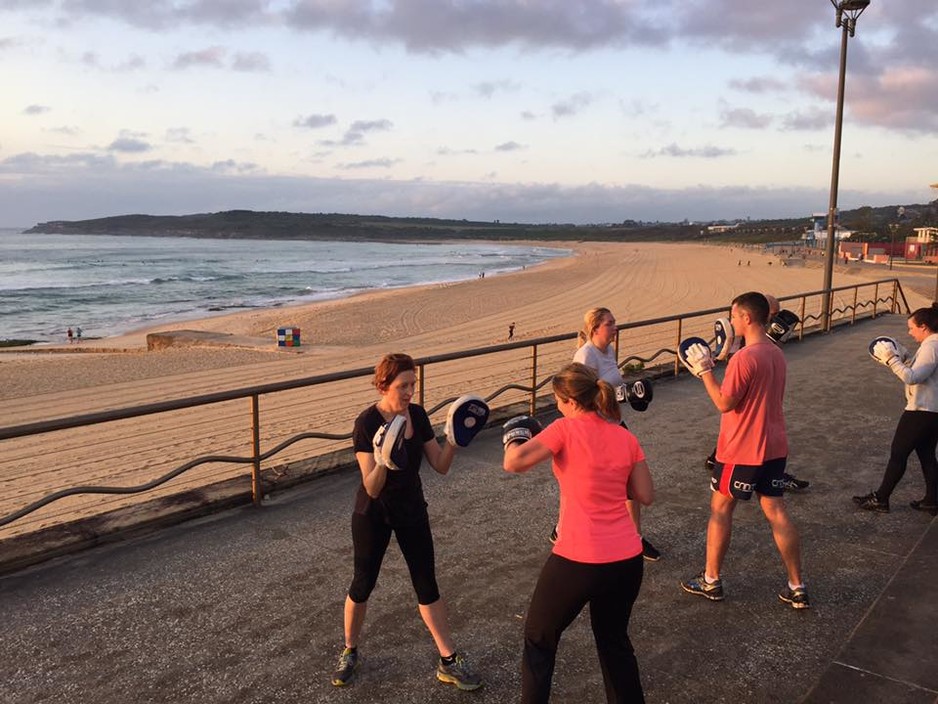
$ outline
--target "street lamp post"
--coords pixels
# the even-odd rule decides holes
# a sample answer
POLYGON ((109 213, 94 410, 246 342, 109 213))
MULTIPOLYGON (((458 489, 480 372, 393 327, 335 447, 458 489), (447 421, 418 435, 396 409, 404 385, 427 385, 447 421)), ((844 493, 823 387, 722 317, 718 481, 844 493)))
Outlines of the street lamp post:
POLYGON ((889 269, 892 270, 893 269, 894 247, 895 239, 899 224, 890 224, 889 228, 891 235, 891 244, 889 254, 889 269))
POLYGON ((833 158, 828 219, 828 227, 823 287, 826 292, 822 300, 821 319, 825 332, 831 329, 831 310, 833 267, 835 252, 835 238, 841 143, 846 65, 848 36, 854 36, 857 18, 870 5, 870 0, 830 0, 836 11, 836 26, 843 28, 840 58, 839 78, 833 151, 833 158))

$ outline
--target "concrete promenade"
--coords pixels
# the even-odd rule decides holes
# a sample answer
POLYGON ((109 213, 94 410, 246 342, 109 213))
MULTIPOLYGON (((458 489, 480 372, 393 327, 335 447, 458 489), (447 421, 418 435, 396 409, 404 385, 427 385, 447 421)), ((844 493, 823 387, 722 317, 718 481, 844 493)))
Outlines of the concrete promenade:
MULTIPOLYGON (((404 563, 393 541, 366 621, 362 668, 353 686, 335 689, 328 680, 342 642, 342 604, 351 573, 350 511, 358 474, 335 474, 271 497, 262 508, 243 507, 0 577, 0 700, 3 704, 169 702, 281 702, 381 704, 518 701, 522 622, 540 568, 549 551, 548 535, 556 517, 557 489, 546 464, 518 477, 501 471, 500 430, 490 429, 460 453, 448 477, 422 472, 435 533, 439 579, 457 643, 485 678, 485 687, 469 694, 438 683, 434 677, 435 649, 419 617, 404 563)), ((867 344, 875 335, 889 334, 908 344, 904 317, 897 314, 786 345, 789 373, 787 404, 791 471, 812 484, 787 500, 802 535, 804 569, 814 609, 795 612, 776 598, 786 579, 767 525, 755 503, 738 507, 733 538, 723 576, 727 600, 717 604, 682 592, 678 583, 702 568, 709 493, 703 460, 715 443, 719 417, 698 380, 686 375, 657 383, 650 411, 627 418, 649 456, 657 500, 643 515, 646 535, 665 553, 661 562, 647 565, 631 628, 648 702, 938 702, 938 521, 907 506, 922 494, 921 470, 914 456, 886 515, 856 511, 849 497, 877 486, 903 401, 901 382, 867 355, 867 344)), ((603 702, 601 677, 585 612, 564 635, 555 675, 553 702, 603 702)))

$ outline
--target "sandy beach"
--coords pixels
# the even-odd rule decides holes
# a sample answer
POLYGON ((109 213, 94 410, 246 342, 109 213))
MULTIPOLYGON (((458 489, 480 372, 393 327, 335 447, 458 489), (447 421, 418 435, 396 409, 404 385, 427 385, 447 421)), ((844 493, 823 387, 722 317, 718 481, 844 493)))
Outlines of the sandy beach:
MULTIPOLYGON (((520 272, 457 283, 368 293, 304 306, 252 311, 159 327, 159 331, 194 330, 217 333, 229 346, 183 347, 147 352, 146 330, 103 340, 86 340, 80 345, 0 353, 0 395, 4 402, 4 426, 196 395, 372 365, 383 353, 396 350, 422 356, 504 343, 513 322, 515 341, 577 331, 588 307, 607 305, 622 323, 725 305, 742 290, 763 290, 780 296, 821 289, 823 273, 817 264, 782 266, 779 258, 751 249, 688 244, 567 243, 574 255, 520 272), (277 351, 276 328, 289 325, 302 328, 303 343, 298 351, 277 351)), ((231 410, 214 409, 209 430, 188 440, 183 436, 207 421, 188 414, 161 429, 167 436, 102 437, 98 430, 81 429, 6 443, 0 456, 0 516, 49 492, 79 483, 140 483, 203 452, 243 453, 249 437, 242 403, 231 410)), ((263 438, 266 447, 294 427, 315 422, 351 427, 348 411, 338 408, 343 399, 317 400, 312 412, 308 401, 284 402, 283 417, 263 438)), ((887 268, 858 266, 836 268, 834 286, 889 277, 887 268)), ((922 278, 904 290, 912 308, 929 303, 934 270, 909 274, 922 278)), ((80 500, 70 498, 36 514, 36 526, 62 519, 80 500)), ((452 388, 478 389, 478 370, 448 371, 452 388)), ((363 407, 375 393, 359 381, 352 391, 363 407)), ((25 528, 31 517, 0 530, 0 534, 25 528)), ((194 485, 207 478, 194 471, 188 479, 194 485)))

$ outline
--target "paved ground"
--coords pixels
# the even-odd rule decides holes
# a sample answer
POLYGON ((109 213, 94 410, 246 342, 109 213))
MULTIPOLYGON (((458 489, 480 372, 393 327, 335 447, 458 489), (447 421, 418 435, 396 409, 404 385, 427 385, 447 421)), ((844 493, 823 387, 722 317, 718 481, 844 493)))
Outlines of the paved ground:
MULTIPOLYGON (((483 689, 464 694, 435 681, 433 644, 418 617, 402 559, 392 547, 370 605, 359 680, 345 690, 332 687, 328 679, 341 643, 342 603, 350 574, 349 514, 357 475, 336 474, 272 497, 264 507, 229 510, 142 538, 85 552, 0 578, 0 701, 11 704, 34 702, 121 704, 128 702, 508 702, 518 699, 521 626, 556 513, 556 487, 546 466, 519 477, 501 471, 500 432, 490 429, 462 453, 448 477, 424 476, 437 545, 440 581, 458 643, 487 679, 483 689)), ((646 535, 665 553, 661 562, 648 565, 631 629, 649 702, 938 702, 938 584, 936 520, 908 508, 908 501, 921 496, 922 481, 916 459, 893 497, 892 514, 855 512, 849 496, 872 489, 879 479, 903 402, 900 382, 865 353, 869 339, 879 334, 904 335, 905 317, 891 316, 787 346, 790 363, 788 410, 792 471, 813 484, 788 502, 803 535, 805 572, 815 608, 796 613, 775 598, 785 578, 768 529, 755 504, 740 506, 724 577, 727 600, 717 604, 683 593, 677 583, 702 567, 709 491, 702 461, 714 444, 719 419, 698 381, 686 376, 657 384, 652 409, 628 418, 649 456, 657 492, 656 504, 645 514, 646 535)), ((565 634, 555 677, 555 702, 602 702, 601 679, 585 614, 565 634)))

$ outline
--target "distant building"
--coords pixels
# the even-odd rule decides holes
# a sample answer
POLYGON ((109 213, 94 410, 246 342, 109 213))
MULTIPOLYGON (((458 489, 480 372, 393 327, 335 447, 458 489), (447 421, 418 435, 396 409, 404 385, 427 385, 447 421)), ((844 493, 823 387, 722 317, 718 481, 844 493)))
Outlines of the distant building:
POLYGON ((938 227, 922 227, 920 228, 914 228, 915 236, 914 241, 922 244, 938 242, 938 227))

